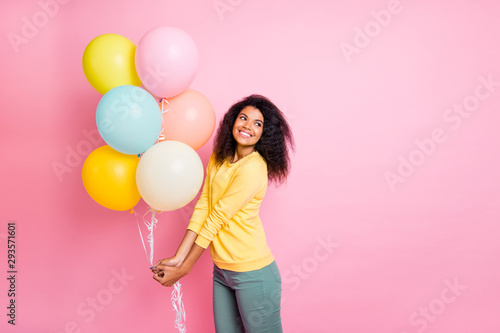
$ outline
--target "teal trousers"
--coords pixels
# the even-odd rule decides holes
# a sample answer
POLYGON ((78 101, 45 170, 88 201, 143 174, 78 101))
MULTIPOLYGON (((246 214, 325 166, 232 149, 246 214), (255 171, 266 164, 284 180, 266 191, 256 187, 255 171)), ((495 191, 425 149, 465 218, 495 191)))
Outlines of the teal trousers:
POLYGON ((237 272, 221 269, 214 265, 213 276, 213 306, 216 333, 283 333, 280 314, 281 304, 281 277, 275 261, 269 265, 259 270, 244 272, 237 272))

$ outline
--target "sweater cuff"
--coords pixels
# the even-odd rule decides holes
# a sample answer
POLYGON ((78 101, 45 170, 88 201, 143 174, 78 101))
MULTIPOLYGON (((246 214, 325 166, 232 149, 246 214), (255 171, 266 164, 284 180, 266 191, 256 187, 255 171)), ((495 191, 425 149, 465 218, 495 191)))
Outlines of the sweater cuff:
POLYGON ((200 235, 199 234, 195 241, 196 244, 205 249, 208 248, 208 247, 211 242, 211 241, 207 239, 200 235))
POLYGON ((197 234, 199 234, 202 228, 202 225, 194 221, 190 221, 187 228, 189 230, 191 230, 197 234))

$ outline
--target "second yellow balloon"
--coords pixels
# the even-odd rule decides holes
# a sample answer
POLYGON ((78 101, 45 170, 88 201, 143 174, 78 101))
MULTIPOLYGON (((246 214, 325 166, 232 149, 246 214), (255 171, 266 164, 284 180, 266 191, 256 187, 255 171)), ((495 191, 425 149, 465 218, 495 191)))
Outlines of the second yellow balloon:
POLYGON ((138 157, 134 155, 128 155, 118 152, 106 145, 95 149, 85 160, 82 170, 82 178, 85 188, 90 196, 98 203, 107 208, 120 211, 128 210, 135 206, 139 201, 141 197, 137 188, 136 181, 136 172, 139 161, 138 157))

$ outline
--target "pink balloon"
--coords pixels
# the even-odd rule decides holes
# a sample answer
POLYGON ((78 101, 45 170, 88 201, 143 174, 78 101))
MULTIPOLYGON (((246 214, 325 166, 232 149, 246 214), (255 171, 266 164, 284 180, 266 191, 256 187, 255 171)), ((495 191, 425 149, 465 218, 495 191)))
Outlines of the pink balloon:
POLYGON ((160 135, 160 141, 169 140, 179 141, 189 145, 192 149, 196 150, 203 146, 210 138, 214 131, 216 118, 214 109, 209 99, 204 95, 196 90, 188 89, 182 93, 168 100, 159 103, 163 112, 163 125, 164 129, 160 135))
POLYGON ((189 87, 195 76, 198 65, 199 57, 197 46, 188 33, 181 29, 175 27, 165 26, 161 26, 148 31, 140 40, 136 49, 135 57, 135 61, 137 73, 142 83, 148 91, 157 96, 165 98, 174 96, 179 94, 189 87))
POLYGON ((142 84, 141 84, 140 88, 144 89, 145 90, 154 97, 157 102, 160 102, 162 99, 162 97, 160 97, 154 94, 150 91, 142 84))

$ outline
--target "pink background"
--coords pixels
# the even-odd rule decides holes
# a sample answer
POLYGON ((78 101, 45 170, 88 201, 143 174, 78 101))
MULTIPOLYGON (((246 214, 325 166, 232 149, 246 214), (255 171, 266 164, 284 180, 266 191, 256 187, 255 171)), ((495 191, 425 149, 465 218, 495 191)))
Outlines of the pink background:
MULTIPOLYGON (((1 332, 176 332, 169 291, 152 280, 133 214, 103 209, 88 196, 81 182, 81 168, 85 157, 103 142, 89 141, 84 132, 95 130, 95 110, 101 96, 87 82, 80 63, 84 49, 93 38, 104 33, 118 33, 137 43, 146 31, 160 25, 172 25, 186 30, 199 46, 201 63, 192 87, 206 95, 215 107, 218 121, 232 103, 251 93, 267 95, 286 113, 298 144, 288 185, 269 189, 260 214, 283 278, 282 318, 285 332, 462 333, 496 333, 500 332, 499 198, 500 46, 500 4, 496 1, 407 1, 267 1, 261 0, 147 1, 71 1, 55 6, 55 0, 27 1, 1 1, 1 126, 0 317, 1 332), (17 326, 7 325, 7 222, 17 222, 17 326), (72 170, 59 175, 52 167, 59 162, 72 170), (8 38, 15 34, 25 42, 14 47, 8 38), (26 22, 38 23, 37 31, 27 31, 26 22), (227 9, 218 14, 216 4, 227 9)), ((211 260, 206 252, 183 283, 188 332, 213 332, 211 297, 211 260)), ((185 230, 194 202, 185 208, 160 215, 156 236, 155 260, 172 255, 185 230)), ((212 140, 198 151, 205 166, 212 147, 212 140)))

